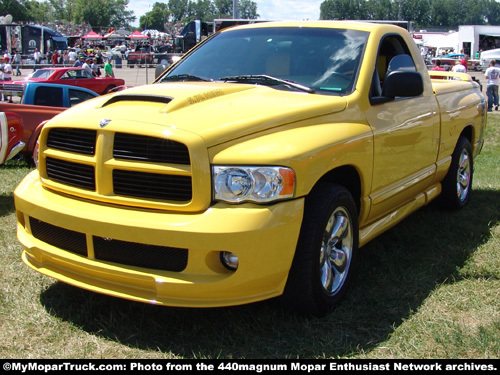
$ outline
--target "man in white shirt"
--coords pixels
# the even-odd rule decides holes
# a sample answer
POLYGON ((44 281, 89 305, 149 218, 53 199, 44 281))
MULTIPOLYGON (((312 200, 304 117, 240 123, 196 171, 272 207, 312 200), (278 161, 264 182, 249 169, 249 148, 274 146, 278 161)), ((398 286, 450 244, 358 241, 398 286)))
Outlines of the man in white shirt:
MULTIPOLYGON (((10 63, 10 58, 5 56, 2 60, 1 73, 2 71, 2 80, 5 81, 11 81, 12 73, 12 67, 10 63)), ((12 96, 8 96, 4 95, 4 101, 8 101, 8 102, 12 103, 12 96)))
POLYGON ((487 80, 487 89, 486 91, 488 99, 488 110, 490 113, 495 105, 495 110, 498 110, 499 104, 499 94, 500 72, 500 68, 496 68, 496 60, 491 59, 488 67, 485 72, 485 76, 487 80))
POLYGON ((453 68, 452 67, 452 72, 456 72, 465 73, 467 72, 466 67, 459 61, 458 60, 453 68))
POLYGON ((36 71, 37 67, 37 65, 41 63, 41 55, 40 51, 36 48, 35 47, 34 54, 34 67, 33 71, 36 71))
POLYGON ((75 50, 71 49, 68 54, 69 62, 70 66, 73 66, 77 59, 77 54, 75 50))

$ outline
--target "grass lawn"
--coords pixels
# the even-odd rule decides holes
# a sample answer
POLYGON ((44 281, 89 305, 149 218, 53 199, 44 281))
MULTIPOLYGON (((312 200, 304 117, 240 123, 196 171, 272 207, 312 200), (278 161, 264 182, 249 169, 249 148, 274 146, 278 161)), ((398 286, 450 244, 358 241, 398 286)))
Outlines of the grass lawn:
POLYGON ((500 116, 490 115, 483 152, 476 161, 472 195, 468 207, 458 212, 445 212, 432 205, 425 207, 361 249, 360 269, 347 298, 332 314, 320 319, 297 316, 285 311, 273 300, 237 307, 209 309, 190 309, 153 306, 96 294, 61 283, 32 271, 21 262, 20 255, 22 249, 16 238, 16 221, 12 191, 30 169, 25 163, 12 162, 0 167, 0 357, 32 359, 51 358, 188 358, 206 359, 271 358, 442 358, 487 359, 500 358, 500 116))

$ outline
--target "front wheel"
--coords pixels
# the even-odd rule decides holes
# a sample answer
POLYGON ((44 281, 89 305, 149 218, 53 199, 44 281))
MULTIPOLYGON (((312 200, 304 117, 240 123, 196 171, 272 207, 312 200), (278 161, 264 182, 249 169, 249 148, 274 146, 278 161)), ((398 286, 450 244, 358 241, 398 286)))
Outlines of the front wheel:
POLYGON ((349 191, 341 186, 329 183, 318 185, 306 199, 306 203, 303 222, 295 255, 282 299, 283 304, 288 308, 298 312, 318 316, 322 316, 329 312, 338 304, 345 294, 351 279, 357 255, 358 243, 358 223, 356 206, 349 191))
POLYGON ((449 170, 442 183, 442 192, 440 198, 441 203, 445 208, 452 209, 459 209, 464 207, 468 201, 472 187, 473 171, 473 165, 472 148, 469 140, 465 137, 461 136, 458 141, 452 156, 452 160, 449 170))

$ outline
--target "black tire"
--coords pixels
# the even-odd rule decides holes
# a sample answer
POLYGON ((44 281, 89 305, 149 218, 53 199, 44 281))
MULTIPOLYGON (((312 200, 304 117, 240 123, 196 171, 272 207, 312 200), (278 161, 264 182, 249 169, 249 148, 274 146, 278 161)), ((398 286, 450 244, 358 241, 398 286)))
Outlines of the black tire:
POLYGON ((340 185, 329 183, 317 186, 306 199, 304 216, 296 252, 281 301, 285 307, 296 312, 321 317, 331 311, 343 298, 351 281, 358 250, 358 222, 356 206, 349 191, 340 185))
POLYGON ((460 136, 456 146, 452 155, 452 159, 450 167, 447 174, 442 182, 442 192, 439 201, 443 208, 455 210, 463 208, 467 204, 472 189, 473 171, 473 163, 472 148, 470 142, 466 137, 460 136))

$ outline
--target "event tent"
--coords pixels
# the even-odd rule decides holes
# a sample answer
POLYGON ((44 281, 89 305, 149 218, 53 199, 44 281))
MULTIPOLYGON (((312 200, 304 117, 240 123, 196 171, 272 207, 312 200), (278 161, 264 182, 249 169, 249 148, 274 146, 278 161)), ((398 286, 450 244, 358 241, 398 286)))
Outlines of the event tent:
POLYGON ((137 30, 128 37, 131 39, 146 39, 150 38, 148 36, 143 34, 137 30))
POLYGON ((86 39, 90 39, 94 40, 98 39, 102 39, 102 36, 93 31, 90 31, 90 32, 81 38, 86 39))

